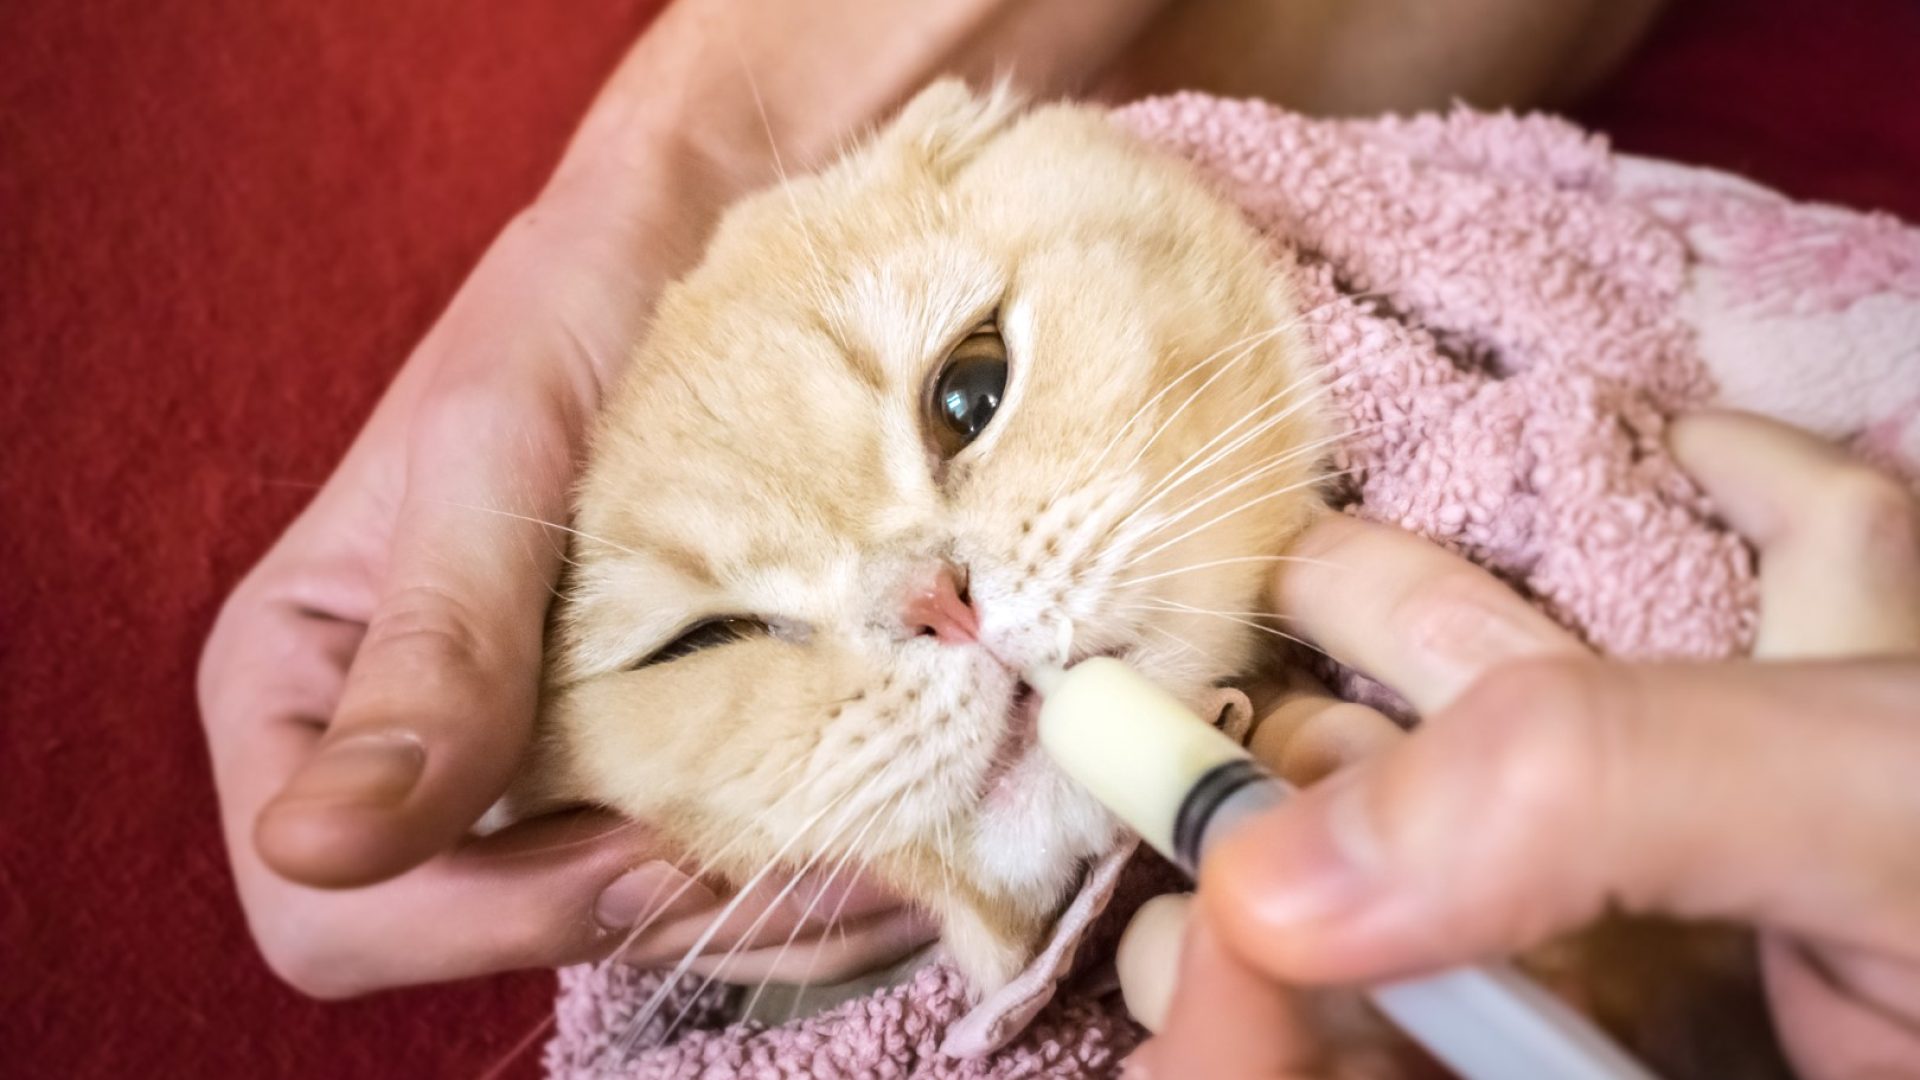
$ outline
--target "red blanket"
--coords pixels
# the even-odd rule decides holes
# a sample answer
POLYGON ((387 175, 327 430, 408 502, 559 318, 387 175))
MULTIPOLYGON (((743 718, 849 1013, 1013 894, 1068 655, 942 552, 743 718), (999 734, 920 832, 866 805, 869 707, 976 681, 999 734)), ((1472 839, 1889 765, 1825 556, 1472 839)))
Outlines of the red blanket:
MULTIPOLYGON (((532 975, 320 1006, 283 989, 254 956, 228 879, 193 705, 193 661, 220 597, 321 481, 387 378, 497 227, 535 190, 596 82, 655 5, 649 0, 574 0, 566 4, 256 0, 148 6, 120 0, 15 0, 0 42, 0 434, 0 927, 0 1071, 16 1076, 479 1076, 550 1013, 551 977, 532 975)), ((1920 13, 1910 1, 1683 0, 1627 72, 1578 116, 1632 151, 1739 171, 1795 195, 1920 216, 1920 112, 1909 95, 1920 13)), ((510 1074, 532 1074, 530 1054, 510 1074)))

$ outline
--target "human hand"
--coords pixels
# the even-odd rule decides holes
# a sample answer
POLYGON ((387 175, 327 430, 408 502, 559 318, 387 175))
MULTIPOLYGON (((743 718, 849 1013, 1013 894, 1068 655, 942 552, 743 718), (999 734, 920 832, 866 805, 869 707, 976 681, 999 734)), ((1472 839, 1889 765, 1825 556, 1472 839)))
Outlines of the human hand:
MULTIPOLYGON (((466 831, 505 787, 529 739, 541 666, 543 619, 565 540, 544 522, 564 522, 575 454, 599 396, 635 340, 652 294, 685 254, 672 249, 688 217, 668 226, 652 216, 655 198, 677 196, 665 177, 635 175, 632 162, 577 149, 546 192, 505 230, 405 367, 327 486, 229 599, 208 643, 199 684, 230 854, 251 927, 271 966, 296 987, 326 998, 507 968, 581 961, 611 954, 643 921, 648 927, 621 955, 635 964, 674 961, 718 910, 720 897, 673 868, 675 856, 642 827, 592 813, 533 822, 478 841, 466 831)), ((817 922, 785 960, 792 973, 843 974, 911 945, 927 928, 867 889, 844 912, 855 948, 820 938, 817 922)), ((795 929, 799 907, 776 912, 749 941, 743 934, 772 893, 744 905, 710 949, 781 945, 795 929)), ((676 215, 698 215, 695 201, 675 198, 676 215)))
POLYGON ((1909 493, 1803 434, 1752 418, 1708 414, 1676 424, 1671 442, 1732 523, 1760 547, 1763 603, 1756 657, 1852 656, 1850 660, 1653 667, 1606 665, 1580 656, 1560 633, 1543 631, 1517 599, 1449 556, 1347 521, 1310 540, 1315 557, 1390 573, 1357 611, 1331 602, 1335 581, 1301 567, 1280 600, 1321 646, 1397 685, 1430 719, 1407 739, 1359 707, 1298 695, 1261 752, 1297 774, 1373 755, 1234 834, 1209 855, 1191 920, 1177 900, 1143 910, 1121 953, 1129 1000, 1160 1033, 1134 1059, 1139 1071, 1157 1075, 1328 1076, 1395 1066, 1370 1048, 1358 1059, 1306 1019, 1309 999, 1289 984, 1372 982, 1522 950, 1593 920, 1608 908, 1743 921, 1761 928, 1763 972, 1776 1025, 1796 1068, 1812 1078, 1920 1068, 1920 866, 1911 843, 1920 797, 1920 525, 1909 493), (1175 963, 1179 989, 1166 1001, 1175 963))
MULTIPOLYGON (((604 956, 618 948, 633 963, 673 962, 719 910, 719 896, 674 868, 675 855, 642 826, 595 813, 535 821, 477 841, 466 835, 521 762, 536 708, 545 612, 564 547, 570 483, 586 426, 641 330, 655 293, 692 255, 741 163, 716 159, 712 143, 681 144, 609 90, 544 192, 505 229, 404 367, 327 485, 227 601, 204 652, 199 687, 231 861, 252 932, 271 966, 294 986, 319 997, 604 956)), ((902 950, 928 930, 866 889, 844 911, 854 948, 819 940, 817 924, 785 961, 789 971, 830 979, 902 950)), ((776 911, 750 940, 742 935, 772 893, 744 905, 709 947, 720 952, 786 942, 800 909, 776 911)))

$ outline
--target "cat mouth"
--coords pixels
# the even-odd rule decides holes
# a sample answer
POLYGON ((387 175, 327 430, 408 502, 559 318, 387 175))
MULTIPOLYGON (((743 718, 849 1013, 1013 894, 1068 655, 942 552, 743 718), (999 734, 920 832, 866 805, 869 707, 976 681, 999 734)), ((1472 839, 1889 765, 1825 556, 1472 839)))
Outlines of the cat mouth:
MULTIPOLYGON (((980 785, 979 798, 982 803, 999 802, 1011 797, 1012 775, 1035 751, 1038 745, 1038 722, 1042 698, 1024 679, 1017 683, 1009 699, 1004 729, 980 785)), ((1120 648, 1072 656, 1066 667, 1094 656, 1124 657, 1120 648)))
POLYGON ((1037 726, 1041 698, 1026 681, 1020 681, 1016 686, 1009 700, 1003 732, 978 789, 978 798, 982 804, 999 803, 1011 798, 1013 773, 1033 753, 1038 741, 1037 726))

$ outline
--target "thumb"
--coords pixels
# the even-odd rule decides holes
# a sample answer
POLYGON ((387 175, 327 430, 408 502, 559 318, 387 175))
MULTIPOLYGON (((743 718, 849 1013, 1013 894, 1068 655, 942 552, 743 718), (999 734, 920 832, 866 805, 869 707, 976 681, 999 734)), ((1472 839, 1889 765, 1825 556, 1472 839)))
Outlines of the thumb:
POLYGON ((1920 699, 1920 668, 1895 661, 1636 668, 1576 662, 1533 663, 1498 671, 1399 744, 1239 829, 1208 854, 1198 900, 1231 945, 1278 977, 1298 981, 1372 981, 1518 951, 1591 921, 1611 905, 1690 918, 1724 918, 1851 943, 1910 951, 1920 939, 1920 850, 1910 843, 1912 821, 1920 820, 1920 742, 1912 733, 1911 702, 1920 699))
POLYGON ((538 460, 543 440, 519 434, 526 408, 504 397, 467 396, 424 404, 414 427, 407 496, 396 523, 385 592, 366 630, 324 739, 255 821, 255 843, 264 861, 291 880, 326 887, 359 886, 398 875, 454 844, 504 791, 528 744, 537 703, 545 609, 559 561, 559 547, 538 522, 563 514, 567 459, 563 445, 538 460), (503 490, 545 491, 514 515, 490 511, 503 490))

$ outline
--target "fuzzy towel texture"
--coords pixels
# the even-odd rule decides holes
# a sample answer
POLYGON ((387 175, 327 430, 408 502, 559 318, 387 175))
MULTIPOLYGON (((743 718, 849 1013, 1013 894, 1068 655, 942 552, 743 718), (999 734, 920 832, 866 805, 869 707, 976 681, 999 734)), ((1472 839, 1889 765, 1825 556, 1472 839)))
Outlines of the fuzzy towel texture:
MULTIPOLYGON (((1419 531, 1496 571, 1604 653, 1629 658, 1730 656, 1744 648, 1754 626, 1753 562, 1740 540, 1724 531, 1660 442, 1665 417, 1716 401, 1774 414, 1844 441, 1911 480, 1920 473, 1920 233, 1887 217, 1795 203, 1727 175, 1611 155, 1602 141, 1558 120, 1472 113, 1360 122, 1311 120, 1259 103, 1180 95, 1120 109, 1116 122, 1195 164, 1272 240, 1274 257, 1295 272, 1311 339, 1354 434, 1341 450, 1353 514, 1419 531)), ((725 1026, 722 996, 678 986, 652 1026, 627 1038, 637 1006, 658 988, 657 975, 563 971, 558 1030, 545 1055, 553 1076, 1106 1076, 1139 1038, 1107 982, 1068 979, 1051 1005, 1053 966, 1014 1000, 995 999, 968 1016, 959 979, 935 965, 905 983, 776 1029, 725 1026)), ((1081 897, 1060 929, 1068 957, 1114 883, 1100 874, 1098 895, 1081 897)), ((1126 903, 1116 899, 1085 955, 1103 956, 1126 903)), ((1341 672, 1344 692, 1395 708, 1385 690, 1341 672)))

